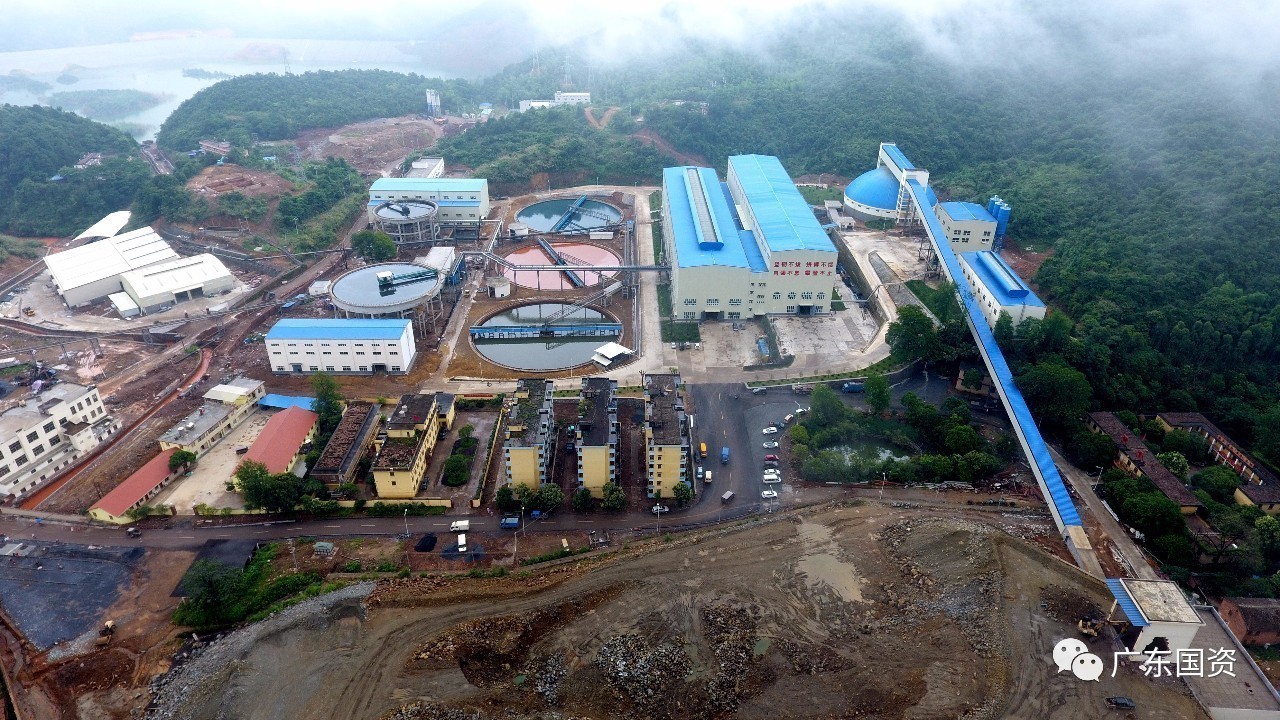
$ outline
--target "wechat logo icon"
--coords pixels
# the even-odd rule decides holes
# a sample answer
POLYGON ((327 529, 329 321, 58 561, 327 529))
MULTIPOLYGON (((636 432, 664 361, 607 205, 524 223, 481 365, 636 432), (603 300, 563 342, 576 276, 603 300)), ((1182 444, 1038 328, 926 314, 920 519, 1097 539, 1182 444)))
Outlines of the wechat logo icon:
POLYGON ((1104 664, 1100 657, 1090 652, 1085 644, 1078 639, 1068 638, 1058 642, 1053 651, 1053 659, 1058 668, 1059 673, 1065 670, 1070 671, 1079 679, 1085 681, 1098 681, 1104 669, 1104 664))

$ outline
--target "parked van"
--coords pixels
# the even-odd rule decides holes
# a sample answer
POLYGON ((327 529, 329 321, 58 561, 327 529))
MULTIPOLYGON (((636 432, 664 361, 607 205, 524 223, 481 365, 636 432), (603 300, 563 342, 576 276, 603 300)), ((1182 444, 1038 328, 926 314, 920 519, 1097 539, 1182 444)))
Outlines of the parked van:
POLYGON ((712 471, 706 471, 704 475, 703 481, 708 484, 712 483, 712 471))
POLYGON ((450 531, 457 533, 469 531, 469 520, 463 520, 461 521, 453 521, 450 526, 450 531))
POLYGON ((705 458, 707 457, 707 446, 705 442, 701 442, 699 447, 700 457, 705 458))
POLYGON ((467 541, 466 534, 458 534, 458 550, 461 554, 467 552, 467 541))
POLYGON ((721 497, 721 502, 726 503, 730 502, 734 496, 734 491, 726 491, 721 497))

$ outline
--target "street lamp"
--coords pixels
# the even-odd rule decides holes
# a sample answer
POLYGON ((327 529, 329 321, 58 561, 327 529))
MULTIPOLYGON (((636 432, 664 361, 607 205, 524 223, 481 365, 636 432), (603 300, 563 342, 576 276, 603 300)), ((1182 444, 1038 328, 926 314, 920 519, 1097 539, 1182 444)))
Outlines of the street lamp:
POLYGON ((882 470, 882 482, 880 486, 879 493, 879 499, 883 501, 883 492, 884 486, 887 482, 887 477, 886 473, 882 470))
POLYGON ((410 535, 407 522, 408 509, 407 505, 404 509, 404 524, 405 530, 404 534, 406 539, 408 539, 410 535))

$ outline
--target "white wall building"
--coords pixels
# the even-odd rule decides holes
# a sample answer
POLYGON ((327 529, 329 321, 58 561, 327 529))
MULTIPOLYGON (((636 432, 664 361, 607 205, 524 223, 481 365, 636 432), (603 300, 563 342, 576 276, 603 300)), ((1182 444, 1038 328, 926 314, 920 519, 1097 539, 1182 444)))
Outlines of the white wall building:
POLYGON ((946 202, 936 205, 936 214, 954 251, 960 253, 974 251, 991 250, 997 226, 997 222, 985 208, 974 203, 962 202, 946 202))
POLYGON ((353 374, 381 372, 403 373, 409 371, 416 357, 416 346, 410 319, 281 319, 266 333, 264 345, 271 368, 275 373, 308 373, 319 372, 353 374))
POLYGON ((177 254, 150 226, 47 256, 45 262, 57 289, 69 307, 83 306, 123 290, 121 277, 124 273, 179 258, 177 254))
POLYGON ((255 412, 257 401, 266 395, 264 382, 244 377, 237 377, 229 382, 215 386, 202 396, 206 402, 159 437, 159 443, 162 450, 173 448, 186 450, 200 456, 204 454, 255 412))
POLYGON ((35 489, 96 446, 103 439, 119 429, 119 423, 106 412, 96 386, 84 386, 71 383, 59 383, 42 391, 10 403, 10 407, 0 414, 0 497, 24 495, 35 489))
POLYGON ((406 173, 405 177, 431 179, 443 176, 445 166, 444 157, 425 157, 412 161, 410 170, 406 173))
POLYGON ((206 297, 234 289, 238 281, 219 259, 211 254, 206 253, 155 264, 144 268, 123 273, 120 277, 124 290, 142 312, 153 312, 165 306, 200 297, 206 297))
POLYGON ((126 210, 110 213, 75 237, 74 241, 89 240, 95 240, 115 236, 128 224, 132 212, 126 210))
POLYGON ((1121 632, 1121 640, 1133 651, 1143 652, 1158 639, 1164 639, 1164 648, 1172 652, 1192 648, 1195 635, 1205 625, 1177 585, 1171 581, 1126 579, 1105 580, 1114 598, 1109 614, 1110 618, 1127 620, 1132 630, 1121 632))
POLYGON ((713 169, 684 166, 664 169, 663 228, 668 253, 673 259, 672 303, 675 316, 687 320, 748 318, 773 313, 809 315, 829 310, 835 278, 837 251, 779 161, 773 156, 746 155, 730 157, 726 182, 720 182, 713 169))
POLYGON ((581 104, 591 104, 591 92, 566 92, 556 91, 553 96, 552 105, 581 104))
POLYGON ((519 112, 525 112, 532 109, 539 109, 551 107, 553 102, 549 101, 535 100, 520 100, 518 106, 519 112))
POLYGON ((368 209, 369 222, 375 222, 375 208, 387 201, 428 200, 439 206, 438 219, 442 225, 478 225, 490 212, 490 201, 486 179, 447 178, 427 178, 407 177, 403 178, 381 178, 375 181, 370 189, 368 209))
POLYGON ((957 255, 963 275, 978 302, 989 325, 994 328, 1001 312, 1008 312, 1015 327, 1026 318, 1045 318, 1046 306, 1009 266, 995 252, 989 251, 961 253, 957 255))

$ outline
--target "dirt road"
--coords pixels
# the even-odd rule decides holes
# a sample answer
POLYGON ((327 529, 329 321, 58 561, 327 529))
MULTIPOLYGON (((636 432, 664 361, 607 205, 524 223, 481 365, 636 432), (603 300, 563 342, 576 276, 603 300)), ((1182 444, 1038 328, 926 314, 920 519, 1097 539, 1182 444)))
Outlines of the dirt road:
MULTIPOLYGON (((442 707, 466 717, 535 717, 546 711, 589 717, 685 717, 1042 718, 1095 718, 1105 714, 1104 696, 1122 694, 1138 700, 1137 718, 1205 718, 1192 699, 1128 671, 1092 684, 1055 674, 1050 655, 1054 641, 1075 634, 1069 623, 1049 615, 1042 601, 1062 587, 1081 588, 1082 602, 1100 605, 1108 599, 1102 586, 1069 566, 988 525, 920 516, 919 512, 868 505, 814 510, 766 523, 630 548, 615 558, 591 561, 590 573, 570 565, 524 579, 413 579, 393 582, 374 591, 366 613, 356 598, 299 609, 295 619, 256 630, 253 639, 217 645, 168 683, 157 718, 278 718, 435 718, 442 707)), ((1006 519, 996 525, 1043 521, 1006 519)))

